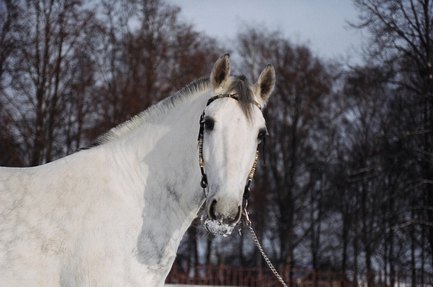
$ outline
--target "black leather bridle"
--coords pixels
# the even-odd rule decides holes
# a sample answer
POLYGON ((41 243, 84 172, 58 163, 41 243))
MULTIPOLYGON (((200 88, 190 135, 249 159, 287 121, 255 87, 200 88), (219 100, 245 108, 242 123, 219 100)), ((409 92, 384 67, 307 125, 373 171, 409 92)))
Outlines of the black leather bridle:
MULTIPOLYGON (((234 94, 221 94, 213 97, 208 100, 205 108, 202 113, 200 117, 200 127, 198 137, 199 159, 199 164, 202 176, 200 184, 206 197, 207 197, 207 193, 206 189, 208 185, 207 175, 205 172, 205 163, 203 155, 203 140, 205 124, 205 111, 206 107, 210 105, 214 101, 218 99, 225 98, 232 98, 239 102, 239 98, 234 94)), ((253 165, 249 173, 245 187, 243 197, 246 202, 249 198, 250 194, 250 188, 256 169, 258 163, 259 155, 259 147, 257 147, 255 158, 253 165)), ((251 102, 261 110, 261 105, 254 101, 255 102, 251 102)))

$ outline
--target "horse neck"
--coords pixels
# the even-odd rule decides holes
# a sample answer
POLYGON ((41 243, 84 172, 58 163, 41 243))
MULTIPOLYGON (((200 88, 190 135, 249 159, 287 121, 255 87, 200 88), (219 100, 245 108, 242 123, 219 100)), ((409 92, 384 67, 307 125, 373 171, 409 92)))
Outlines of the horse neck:
POLYGON ((133 130, 116 144, 119 151, 118 155, 124 158, 118 161, 126 160, 134 165, 132 168, 137 171, 141 180, 145 183, 146 187, 157 187, 159 191, 170 190, 169 194, 174 194, 186 202, 193 202, 193 198, 202 197, 203 193, 200 187, 201 176, 198 161, 197 139, 199 128, 199 119, 206 102, 210 95, 209 91, 202 91, 197 95, 185 96, 186 99, 177 104, 168 111, 160 114, 150 120, 133 130))
POLYGON ((124 182, 136 182, 134 189, 137 193, 137 200, 143 201, 143 224, 141 232, 144 245, 140 247, 140 239, 138 249, 143 249, 143 260, 149 265, 159 264, 168 265, 172 262, 181 239, 186 230, 196 216, 198 211, 204 200, 204 195, 200 185, 201 176, 198 161, 197 139, 200 115, 209 95, 196 95, 178 104, 165 114, 133 130, 123 139, 118 141, 114 147, 116 156, 115 161, 124 166, 123 171, 119 172, 125 177, 130 177, 124 182), (152 242, 150 250, 146 244, 149 238, 158 238, 157 242, 152 242), (163 250, 168 254, 163 255, 154 253, 157 250, 163 250), (162 261, 161 257, 168 258, 168 262, 162 261), (157 249, 152 244, 158 245, 157 249))

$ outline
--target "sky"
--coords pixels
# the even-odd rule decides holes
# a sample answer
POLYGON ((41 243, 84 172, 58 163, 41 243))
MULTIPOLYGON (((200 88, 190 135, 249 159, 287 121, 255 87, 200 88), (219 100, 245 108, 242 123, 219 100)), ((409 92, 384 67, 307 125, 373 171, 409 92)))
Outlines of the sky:
POLYGON ((194 25, 196 29, 221 41, 229 41, 234 38, 237 32, 247 25, 257 26, 264 25, 267 29, 272 31, 277 30, 287 37, 292 43, 308 45, 316 55, 326 59, 348 60, 356 63, 360 58, 361 47, 367 40, 361 31, 349 27, 348 21, 356 22, 358 14, 351 0, 167 0, 168 3, 178 5, 181 9, 181 18, 194 25))

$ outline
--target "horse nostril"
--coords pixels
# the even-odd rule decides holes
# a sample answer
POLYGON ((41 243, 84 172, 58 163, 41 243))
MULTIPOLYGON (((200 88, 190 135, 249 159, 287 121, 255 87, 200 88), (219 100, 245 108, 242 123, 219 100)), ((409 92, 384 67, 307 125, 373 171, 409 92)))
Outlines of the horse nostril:
POLYGON ((240 219, 241 215, 241 208, 242 207, 238 206, 238 211, 236 216, 234 217, 230 217, 225 220, 226 223, 230 225, 236 224, 240 219))
POLYGON ((239 221, 241 217, 242 213, 241 215, 241 206, 238 206, 238 212, 233 222, 231 223, 235 223, 239 221))
POLYGON ((215 209, 217 201, 214 199, 211 204, 209 211, 209 215, 212 220, 216 220, 217 218, 216 214, 215 213, 215 209))

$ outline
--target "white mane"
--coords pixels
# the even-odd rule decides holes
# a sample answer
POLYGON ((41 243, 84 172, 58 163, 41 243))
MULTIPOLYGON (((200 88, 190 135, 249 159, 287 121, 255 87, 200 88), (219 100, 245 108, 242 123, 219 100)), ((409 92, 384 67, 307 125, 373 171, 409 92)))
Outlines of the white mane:
POLYGON ((131 119, 116 126, 111 129, 108 132, 97 138, 95 145, 106 143, 116 139, 137 128, 143 125, 143 124, 155 122, 160 116, 164 115, 173 108, 184 101, 188 98, 196 96, 199 92, 207 90, 210 88, 210 83, 209 78, 206 77, 195 80, 169 97, 166 98, 156 104, 151 106, 145 110, 131 118, 131 119))

